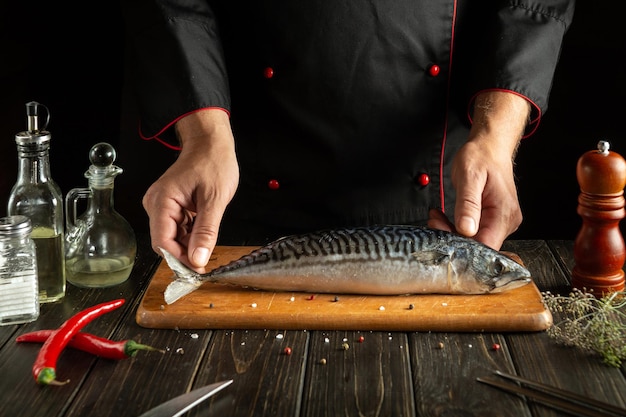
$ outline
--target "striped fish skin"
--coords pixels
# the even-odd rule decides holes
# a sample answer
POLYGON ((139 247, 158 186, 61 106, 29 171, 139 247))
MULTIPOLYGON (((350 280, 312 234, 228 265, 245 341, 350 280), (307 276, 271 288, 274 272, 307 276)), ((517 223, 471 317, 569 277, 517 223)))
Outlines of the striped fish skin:
POLYGON ((296 291, 320 293, 390 295, 442 293, 447 294, 478 294, 502 292, 530 283, 530 274, 527 269, 499 252, 473 240, 453 233, 417 226, 372 226, 328 230, 285 237, 253 251, 237 260, 202 275, 185 266, 162 248, 164 258, 177 277, 166 289, 165 301, 169 304, 198 288, 205 281, 229 284, 269 291, 296 291))

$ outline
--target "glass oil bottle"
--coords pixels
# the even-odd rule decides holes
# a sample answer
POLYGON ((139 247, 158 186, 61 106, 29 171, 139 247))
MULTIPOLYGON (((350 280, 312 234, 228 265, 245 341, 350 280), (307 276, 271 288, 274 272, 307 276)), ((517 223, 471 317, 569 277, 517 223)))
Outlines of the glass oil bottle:
POLYGON ((97 288, 109 287, 123 283, 128 279, 134 265, 137 248, 135 235, 130 225, 114 208, 114 178, 124 171, 113 164, 116 158, 116 151, 109 143, 101 142, 92 147, 89 154, 91 164, 85 176, 88 180, 89 188, 75 188, 69 191, 65 198, 66 212, 66 269, 68 282, 78 287, 97 288), (87 207, 83 215, 77 216, 78 203, 82 200, 87 200, 87 207))
POLYGON ((9 216, 24 215, 30 219, 32 227, 31 237, 36 247, 39 285, 39 302, 44 303, 57 301, 64 297, 66 285, 64 259, 64 223, 63 200, 61 190, 51 176, 49 156, 51 134, 46 130, 49 119, 49 113, 46 107, 36 102, 30 102, 26 104, 27 118, 27 130, 19 133, 15 137, 18 156, 18 171, 17 180, 10 193, 7 212, 9 216), (46 116, 45 124, 40 127, 41 109, 45 109, 46 116))

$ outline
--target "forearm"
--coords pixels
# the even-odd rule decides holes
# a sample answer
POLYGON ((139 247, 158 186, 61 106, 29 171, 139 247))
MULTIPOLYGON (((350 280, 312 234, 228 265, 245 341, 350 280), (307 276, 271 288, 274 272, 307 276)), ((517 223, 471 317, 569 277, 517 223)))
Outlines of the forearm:
POLYGON ((176 124, 176 131, 181 147, 181 152, 186 154, 218 149, 234 151, 234 141, 228 113, 222 109, 214 108, 196 111, 179 120, 176 124))
POLYGON ((531 107, 528 101, 522 97, 512 93, 500 91, 487 91, 479 94, 475 100, 472 126, 468 140, 475 142, 483 148, 492 152, 496 152, 502 156, 506 156, 512 160, 515 156, 517 148, 522 137, 529 120, 531 107))

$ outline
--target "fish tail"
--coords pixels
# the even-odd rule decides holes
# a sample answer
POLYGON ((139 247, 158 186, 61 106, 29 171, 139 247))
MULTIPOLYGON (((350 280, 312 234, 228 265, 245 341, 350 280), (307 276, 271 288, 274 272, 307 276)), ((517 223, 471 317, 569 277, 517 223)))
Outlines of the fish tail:
POLYGON ((162 253, 165 260, 170 268, 176 274, 176 279, 169 284, 165 290, 164 297, 166 303, 171 304, 175 302, 179 299, 199 288, 203 282, 200 278, 200 274, 194 271, 183 264, 175 257, 163 248, 159 248, 162 253))
POLYGON ((194 291, 200 287, 201 282, 189 282, 177 279, 168 285, 164 293, 164 297, 165 301, 168 305, 173 303, 188 294, 194 291))

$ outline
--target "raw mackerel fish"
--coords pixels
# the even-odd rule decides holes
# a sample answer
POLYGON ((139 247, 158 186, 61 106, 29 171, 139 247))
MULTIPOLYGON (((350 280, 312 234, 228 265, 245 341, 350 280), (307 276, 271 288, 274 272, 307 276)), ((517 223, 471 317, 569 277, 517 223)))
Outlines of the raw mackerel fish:
POLYGON ((529 270, 503 254, 476 241, 453 233, 417 226, 376 226, 337 229, 284 237, 258 249, 226 265, 218 267, 205 274, 200 274, 187 267, 165 250, 161 250, 168 265, 177 277, 165 290, 165 303, 170 304, 200 287, 203 282, 223 283, 269 291, 293 291, 319 293, 387 295, 442 293, 447 294, 480 294, 504 292, 527 284, 531 281, 529 270))

